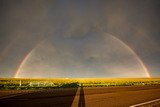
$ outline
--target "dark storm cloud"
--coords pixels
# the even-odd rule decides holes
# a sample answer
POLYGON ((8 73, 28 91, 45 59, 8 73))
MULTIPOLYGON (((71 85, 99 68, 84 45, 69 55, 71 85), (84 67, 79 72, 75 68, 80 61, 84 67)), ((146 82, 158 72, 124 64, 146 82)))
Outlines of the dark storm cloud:
MULTIPOLYGON (((160 30, 160 17, 159 12, 160 8, 160 4, 159 0, 120 0, 108 0, 104 1, 94 0, 93 1, 87 0, 62 1, 40 0, 12 0, 14 1, 1 0, 0 3, 0 70, 0 77, 13 77, 24 57, 41 42, 45 40, 51 44, 47 46, 45 42, 44 44, 45 50, 48 46, 49 51, 49 46, 53 46, 57 49, 62 56, 66 54, 69 58, 64 57, 63 59, 69 61, 68 66, 65 62, 58 59, 64 68, 75 64, 83 67, 89 65, 96 65, 98 61, 98 56, 94 55, 87 54, 87 55, 82 54, 88 43, 95 43, 98 47, 99 38, 93 35, 97 32, 100 32, 101 35, 103 31, 115 36, 119 38, 134 50, 140 57, 147 66, 153 76, 159 76, 160 58, 159 59, 160 49, 160 36, 159 38, 160 30), (81 61, 81 57, 86 57, 85 62, 81 61), (78 60, 81 62, 76 62, 78 60)), ((49 59, 53 58, 53 55, 48 55, 49 59)), ((113 60, 109 63, 117 62, 113 60)), ((105 62, 105 60, 101 60, 100 62, 105 62)), ((103 66, 104 63, 98 63, 103 66)), ((127 56, 122 58, 127 59, 127 56)), ((95 72, 97 69, 95 67, 95 72)), ((43 59, 46 60, 46 57, 43 59)))

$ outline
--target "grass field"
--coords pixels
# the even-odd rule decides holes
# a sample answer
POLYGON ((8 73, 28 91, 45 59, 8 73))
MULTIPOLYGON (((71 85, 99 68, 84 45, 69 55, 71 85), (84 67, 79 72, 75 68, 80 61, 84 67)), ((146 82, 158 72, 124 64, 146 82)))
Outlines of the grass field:
POLYGON ((153 85, 160 85, 160 78, 56 78, 52 79, 48 78, 39 78, 35 79, 27 78, 0 78, 0 90, 24 90, 45 89, 62 88, 70 88, 81 87, 82 83, 83 85, 83 87, 101 87, 118 86, 136 86, 153 85))

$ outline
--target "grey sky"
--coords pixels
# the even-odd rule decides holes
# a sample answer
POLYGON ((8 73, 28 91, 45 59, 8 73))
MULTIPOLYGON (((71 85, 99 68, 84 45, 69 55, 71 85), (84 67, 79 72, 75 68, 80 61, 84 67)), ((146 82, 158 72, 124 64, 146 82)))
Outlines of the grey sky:
POLYGON ((19 77, 140 77, 144 77, 145 75, 143 69, 133 53, 132 53, 124 46, 119 42, 113 39, 110 35, 114 36, 123 42, 134 51, 146 66, 152 77, 160 76, 160 36, 160 17, 159 13, 160 9, 160 0, 84 0, 12 0, 0 0, 0 77, 13 77, 21 66, 19 77), (29 57, 22 66, 23 59, 31 52, 29 57))

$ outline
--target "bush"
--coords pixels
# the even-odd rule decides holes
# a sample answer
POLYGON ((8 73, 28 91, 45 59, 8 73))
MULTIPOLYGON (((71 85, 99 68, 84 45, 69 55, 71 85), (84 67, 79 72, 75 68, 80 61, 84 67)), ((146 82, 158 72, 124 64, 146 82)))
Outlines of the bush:
POLYGON ((61 85, 61 88, 74 88, 79 87, 79 83, 77 82, 73 83, 66 83, 61 85))

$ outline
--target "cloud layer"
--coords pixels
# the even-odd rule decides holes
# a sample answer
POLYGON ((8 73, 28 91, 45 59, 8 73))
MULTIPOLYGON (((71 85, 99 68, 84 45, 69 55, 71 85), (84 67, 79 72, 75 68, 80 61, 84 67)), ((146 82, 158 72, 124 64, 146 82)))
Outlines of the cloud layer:
MULTIPOLYGON (((153 77, 154 76, 159 76, 160 74, 159 72, 160 60, 159 56, 160 52, 160 40, 159 36, 160 32, 160 25, 159 14, 160 2, 155 0, 156 1, 146 0, 121 0, 93 1, 86 0, 62 1, 57 0, 53 1, 49 0, 17 0, 11 1, 5 0, 1 0, 0 3, 0 72, 0 77, 13 77, 22 62, 27 54, 31 52, 37 45, 41 44, 41 46, 46 47, 44 51, 37 48, 35 52, 37 57, 36 58, 45 56, 44 61, 40 61, 41 63, 50 62, 55 58, 59 63, 56 68, 57 69, 62 68, 58 72, 66 70, 68 72, 73 70, 65 69, 65 67, 68 68, 72 65, 76 64, 82 67, 90 66, 96 70, 92 71, 103 71, 105 62, 107 59, 107 63, 116 63, 114 56, 115 52, 116 53, 121 55, 116 59, 121 60, 125 59, 128 63, 130 67, 125 69, 133 68, 134 66, 139 67, 132 59, 131 55, 131 59, 125 55, 126 51, 124 47, 119 48, 117 44, 107 40, 107 39, 103 39, 103 36, 98 36, 95 34, 103 35, 104 32, 113 35, 121 40, 134 50, 147 66, 153 77), (68 65, 63 64, 61 60, 60 56, 64 56, 63 60, 71 61, 66 64, 68 65), (56 50, 60 51, 56 57, 56 52, 49 52, 56 50), (105 51, 107 55, 103 58, 100 54, 102 53, 105 54, 105 51), (99 65, 102 65, 101 70, 97 64, 99 60, 99 65), (106 49, 108 45, 114 45, 107 49, 106 49), (110 56, 112 60, 104 58, 110 56), (50 61, 47 61, 46 57, 49 57, 50 61), (94 65, 97 65, 98 69, 96 69, 94 65), (50 53, 54 55, 46 55, 50 53), (111 50, 111 57, 109 54, 111 50), (58 55, 63 53, 65 55, 58 55), (111 47, 114 47, 112 51, 111 47), (105 44, 105 48, 103 44, 103 43, 105 44), (85 60, 84 62, 80 60, 85 60), (134 62, 134 64, 130 63, 134 62)), ((90 69, 85 68, 83 71, 90 72, 90 69)), ((105 75, 112 76, 113 72, 105 75)), ((120 72, 125 71, 123 68, 120 72)), ((137 69, 141 71, 141 67, 137 69)), ((120 73, 116 74, 120 76, 120 73)))

